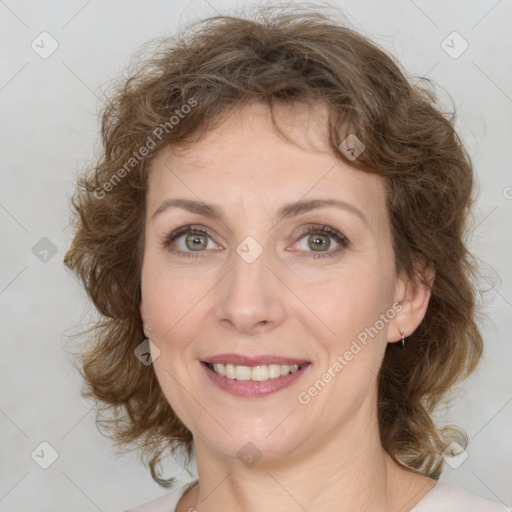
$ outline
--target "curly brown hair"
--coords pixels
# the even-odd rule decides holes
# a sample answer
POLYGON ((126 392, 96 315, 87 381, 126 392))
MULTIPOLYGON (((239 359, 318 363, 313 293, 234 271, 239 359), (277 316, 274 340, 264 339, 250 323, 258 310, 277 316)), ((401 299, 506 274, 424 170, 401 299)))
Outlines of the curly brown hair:
POLYGON ((101 117, 102 153, 97 162, 79 177, 72 201, 74 238, 63 262, 79 277, 101 317, 86 331, 87 339, 78 354, 84 381, 83 396, 97 401, 97 421, 118 446, 136 443, 155 481, 167 488, 174 479, 161 479, 156 468, 165 452, 184 448, 189 462, 193 450, 192 435, 167 403, 151 365, 142 365, 133 352, 145 337, 139 307, 141 299, 141 269, 144 247, 145 197, 149 164, 165 147, 181 148, 192 144, 234 110, 253 100, 269 104, 311 105, 322 101, 329 107, 328 134, 330 147, 338 159, 360 170, 380 175, 385 178, 396 270, 431 287, 431 297, 425 317, 404 348, 389 342, 378 378, 378 419, 382 446, 396 462, 436 479, 442 472, 442 452, 452 431, 435 426, 432 415, 454 384, 474 371, 484 346, 477 322, 476 261, 467 248, 474 184, 472 163, 454 128, 454 113, 443 113, 429 79, 408 79, 398 63, 366 38, 336 19, 337 13, 321 8, 300 10, 295 4, 293 9, 269 6, 239 15, 220 15, 192 23, 176 36, 160 40, 148 58, 141 58, 115 86, 101 117), (349 134, 355 135, 367 148, 356 160, 347 157, 339 147, 349 134), (420 256, 436 270, 433 284, 417 273, 415 261, 420 256))

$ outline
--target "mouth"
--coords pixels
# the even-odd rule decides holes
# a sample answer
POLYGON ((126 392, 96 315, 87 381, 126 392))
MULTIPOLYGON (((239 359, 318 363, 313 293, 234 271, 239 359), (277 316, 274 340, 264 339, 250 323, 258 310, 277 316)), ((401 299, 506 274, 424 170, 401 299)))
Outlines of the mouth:
POLYGON ((277 392, 290 386, 305 373, 312 364, 308 361, 268 356, 252 358, 230 354, 232 355, 216 356, 200 362, 210 382, 222 390, 234 396, 245 398, 262 398, 277 392))

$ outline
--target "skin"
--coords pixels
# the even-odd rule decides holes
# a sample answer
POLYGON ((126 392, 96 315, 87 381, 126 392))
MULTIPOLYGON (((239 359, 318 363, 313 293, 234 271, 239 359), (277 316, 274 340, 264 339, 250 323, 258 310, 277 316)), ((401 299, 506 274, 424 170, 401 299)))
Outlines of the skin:
POLYGON ((140 311, 145 328, 151 327, 151 339, 161 352, 153 364, 161 388, 176 414, 193 434, 200 485, 187 492, 178 506, 178 512, 194 507, 201 512, 243 510, 248 512, 266 510, 297 511, 408 511, 434 486, 435 480, 398 466, 381 447, 377 418, 377 376, 387 344, 401 340, 400 328, 409 336, 424 319, 430 292, 397 274, 394 264, 390 223, 386 208, 383 178, 357 170, 333 156, 327 144, 327 109, 320 104, 313 108, 280 106, 275 109, 276 119, 294 144, 282 139, 273 128, 268 107, 255 102, 238 109, 188 150, 179 153, 168 148, 152 161, 149 177, 140 311), (262 399, 234 397, 213 385, 198 361, 211 355, 225 353, 270 354, 306 359, 312 363, 293 385, 262 399), (305 391, 346 351, 359 333, 373 324, 397 302, 402 307, 351 361, 305 406, 297 400, 298 392, 305 391), (284 204, 318 198, 335 198, 351 204, 361 212, 366 221, 348 210, 330 206, 281 221, 275 212, 284 204), (172 207, 152 217, 164 199, 184 198, 218 204, 225 216, 224 222, 172 207), (162 240, 174 230, 189 223, 208 230, 207 246, 200 255, 184 234, 172 245, 181 255, 162 246, 162 240), (350 240, 346 248, 327 236, 321 249, 307 245, 318 233, 300 238, 305 228, 312 225, 329 226, 350 240), (249 264, 235 250, 247 236, 253 236, 264 252, 249 264), (262 458, 249 468, 236 455, 249 441, 262 458), (331 257, 313 258, 339 248, 343 249, 331 257))

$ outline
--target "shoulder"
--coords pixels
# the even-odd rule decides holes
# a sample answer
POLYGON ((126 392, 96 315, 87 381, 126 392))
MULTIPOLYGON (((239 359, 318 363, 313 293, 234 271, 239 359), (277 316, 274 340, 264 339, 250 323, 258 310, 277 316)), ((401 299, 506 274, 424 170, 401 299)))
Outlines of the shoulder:
POLYGON ((154 500, 123 511, 124 512, 175 512, 176 506, 181 498, 189 488, 193 486, 198 481, 196 480, 185 484, 169 493, 154 500))
POLYGON ((439 479, 437 483, 410 512, 511 512, 512 509, 498 502, 488 500, 469 492, 463 488, 453 483, 439 479))

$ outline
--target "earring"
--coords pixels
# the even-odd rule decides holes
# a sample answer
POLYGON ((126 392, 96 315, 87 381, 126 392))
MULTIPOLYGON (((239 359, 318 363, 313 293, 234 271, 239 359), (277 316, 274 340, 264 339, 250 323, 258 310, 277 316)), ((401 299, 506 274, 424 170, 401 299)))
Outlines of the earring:
POLYGON ((147 334, 145 331, 144 333, 149 340, 151 333, 151 327, 147 327, 147 334))
POLYGON ((406 345, 405 344, 405 335, 404 331, 400 328, 400 333, 402 337, 402 346, 406 345))

